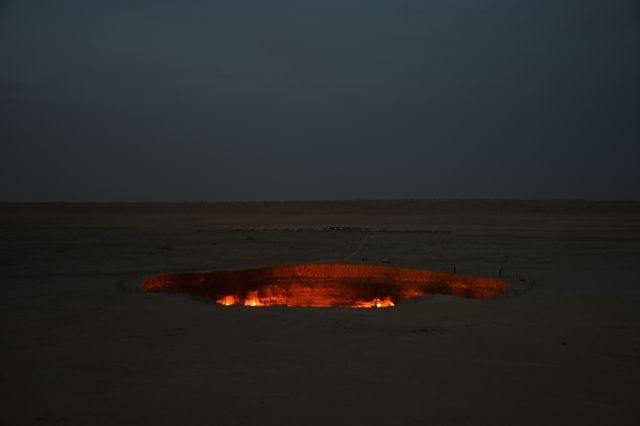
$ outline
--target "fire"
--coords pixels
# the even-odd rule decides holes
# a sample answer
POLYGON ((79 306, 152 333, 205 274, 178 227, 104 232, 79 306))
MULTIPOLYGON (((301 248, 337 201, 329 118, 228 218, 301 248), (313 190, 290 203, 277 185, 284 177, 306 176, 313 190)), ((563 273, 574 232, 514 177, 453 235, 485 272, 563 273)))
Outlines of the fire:
POLYGON ((402 301, 434 293, 446 294, 470 298, 485 299, 505 293, 510 288, 506 282, 494 279, 473 277, 422 270, 366 265, 334 264, 308 264, 304 265, 265 268, 249 270, 165 275, 148 278, 140 286, 143 291, 170 292, 184 292, 210 299, 224 306, 238 305, 251 307, 274 306, 372 308, 389 308, 402 301))
POLYGON ((238 302, 235 297, 236 296, 231 295, 230 295, 222 297, 216 300, 216 302, 225 306, 229 306, 237 304, 238 302))
POLYGON ((249 306, 253 307, 260 306, 267 306, 267 304, 262 302, 259 297, 258 295, 258 291, 252 291, 254 292, 249 292, 247 296, 244 300, 244 306, 249 306))
POLYGON ((367 301, 359 301, 351 307, 355 308, 382 308, 391 307, 395 306, 395 305, 391 298, 387 297, 383 299, 377 298, 367 301))

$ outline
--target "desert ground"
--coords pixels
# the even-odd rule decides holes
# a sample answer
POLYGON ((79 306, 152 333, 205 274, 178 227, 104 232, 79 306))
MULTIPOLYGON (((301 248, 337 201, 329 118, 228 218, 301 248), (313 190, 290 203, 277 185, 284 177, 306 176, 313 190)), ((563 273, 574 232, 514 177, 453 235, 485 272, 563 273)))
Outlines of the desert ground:
POLYGON ((640 202, 520 201, 488 200, 378 201, 185 204, 0 204, 0 263, 2 348, 0 425, 16 425, 616 425, 638 425, 640 378, 640 202), (226 307, 190 296, 139 292, 138 285, 147 277, 161 273, 224 270, 321 262, 379 264, 483 276, 496 277, 499 270, 512 287, 508 294, 487 301, 432 294, 388 309, 226 307))

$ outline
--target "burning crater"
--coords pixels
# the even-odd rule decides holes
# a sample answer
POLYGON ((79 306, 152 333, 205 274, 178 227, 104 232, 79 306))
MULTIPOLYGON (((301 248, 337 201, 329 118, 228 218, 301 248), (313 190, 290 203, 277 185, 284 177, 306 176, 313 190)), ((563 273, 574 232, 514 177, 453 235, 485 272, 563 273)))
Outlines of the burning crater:
POLYGON ((148 278, 140 285, 141 291, 150 292, 186 293, 212 300, 222 305, 316 307, 380 308, 393 306, 405 300, 429 294, 444 294, 479 299, 485 299, 505 293, 509 287, 505 281, 422 270, 379 266, 343 264, 305 264, 305 265, 271 267, 247 270, 159 275, 148 278))

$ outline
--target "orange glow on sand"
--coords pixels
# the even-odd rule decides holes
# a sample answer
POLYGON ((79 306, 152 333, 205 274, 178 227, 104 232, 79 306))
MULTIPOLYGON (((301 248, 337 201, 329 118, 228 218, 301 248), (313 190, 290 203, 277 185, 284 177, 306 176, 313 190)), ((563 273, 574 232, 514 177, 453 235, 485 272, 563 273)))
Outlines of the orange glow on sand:
POLYGON ((481 278, 423 270, 367 265, 337 264, 308 264, 304 265, 272 267, 246 270, 161 275, 148 278, 140 285, 141 291, 150 292, 186 293, 212 300, 224 306, 236 305, 253 307, 264 306, 318 307, 379 308, 392 307, 405 300, 431 294, 444 294, 477 299, 485 299, 504 294, 510 286, 504 281, 490 278, 481 278))

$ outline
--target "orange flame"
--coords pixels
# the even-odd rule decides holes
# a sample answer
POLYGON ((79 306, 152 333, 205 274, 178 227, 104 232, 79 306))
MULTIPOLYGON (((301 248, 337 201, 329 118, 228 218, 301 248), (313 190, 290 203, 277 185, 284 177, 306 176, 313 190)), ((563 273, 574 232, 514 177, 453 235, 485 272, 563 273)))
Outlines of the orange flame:
POLYGON ((381 308, 392 307, 401 301, 429 294, 437 293, 472 298, 484 299, 505 293, 510 288, 506 282, 494 279, 473 277, 422 270, 366 265, 334 264, 308 264, 304 265, 265 268, 249 270, 165 275, 148 278, 140 286, 143 291, 170 292, 184 292, 211 299, 222 305, 265 306, 341 307, 360 308, 381 308))
POLYGON ((216 300, 216 302, 225 306, 230 306, 238 303, 234 295, 229 295, 223 297, 216 300))
POLYGON ((244 306, 249 306, 253 307, 260 306, 267 306, 267 304, 260 300, 258 293, 258 291, 251 291, 253 292, 249 292, 244 300, 244 306))
POLYGON ((351 307, 356 308, 383 308, 396 306, 389 296, 383 299, 378 298, 368 301, 359 301, 351 307))

